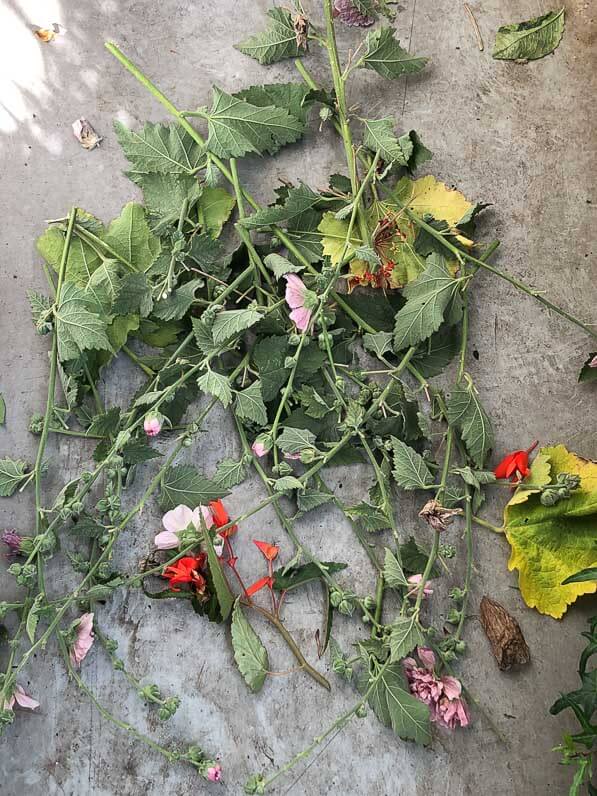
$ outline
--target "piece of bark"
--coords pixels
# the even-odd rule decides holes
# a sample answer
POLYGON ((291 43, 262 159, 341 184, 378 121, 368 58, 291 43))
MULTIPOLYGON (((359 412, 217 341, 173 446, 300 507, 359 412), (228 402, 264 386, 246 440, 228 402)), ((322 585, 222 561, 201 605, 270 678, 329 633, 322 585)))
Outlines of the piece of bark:
POLYGON ((500 670, 508 670, 514 665, 524 665, 530 661, 530 651, 518 623, 503 606, 485 595, 480 602, 480 622, 489 641, 500 670))

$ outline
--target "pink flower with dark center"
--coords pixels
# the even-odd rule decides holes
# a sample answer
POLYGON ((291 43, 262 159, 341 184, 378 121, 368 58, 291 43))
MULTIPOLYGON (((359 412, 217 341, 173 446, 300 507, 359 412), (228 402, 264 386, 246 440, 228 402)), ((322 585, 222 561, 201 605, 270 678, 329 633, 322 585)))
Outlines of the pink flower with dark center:
POLYGON ((207 769, 207 779, 212 782, 220 782, 222 775, 222 770, 221 765, 217 764, 212 766, 207 769))
POLYGON ((5 702, 4 707, 5 710, 13 710, 15 702, 21 707, 26 709, 33 710, 39 707, 40 703, 38 702, 28 694, 25 691, 19 684, 15 684, 15 689, 11 697, 5 702))
POLYGON ((20 553, 20 548, 22 539, 15 529, 6 529, 1 535, 0 539, 8 548, 7 557, 12 558, 16 556, 20 553))
POLYGON ((285 295, 285 299, 291 310, 290 317, 300 331, 305 332, 309 325, 312 315, 311 309, 306 306, 306 302, 311 301, 313 296, 312 292, 308 290, 300 278, 295 274, 287 274, 285 277, 287 284, 285 295))
MULTIPOLYGON (((416 597, 419 585, 422 579, 422 574, 416 574, 407 578, 408 582, 412 585, 412 588, 408 591, 406 596, 410 598, 416 597)), ((432 581, 427 581, 423 589, 423 596, 424 598, 432 595, 434 590, 430 588, 432 581)))
POLYGON ((94 613, 86 613, 81 616, 77 629, 77 636, 71 651, 70 655, 72 663, 78 668, 92 646, 94 641, 93 626, 94 613))
POLYGON ((149 413, 144 420, 144 430, 148 437, 152 437, 157 436, 161 432, 163 419, 161 415, 154 413, 149 413))
POLYGON ((180 543, 179 534, 184 531, 192 525, 198 531, 201 527, 201 515, 208 529, 212 527, 214 520, 211 510, 205 506, 200 506, 192 510, 186 506, 181 504, 164 515, 162 521, 165 531, 158 533, 154 539, 154 543, 157 549, 166 550, 178 547, 180 543))

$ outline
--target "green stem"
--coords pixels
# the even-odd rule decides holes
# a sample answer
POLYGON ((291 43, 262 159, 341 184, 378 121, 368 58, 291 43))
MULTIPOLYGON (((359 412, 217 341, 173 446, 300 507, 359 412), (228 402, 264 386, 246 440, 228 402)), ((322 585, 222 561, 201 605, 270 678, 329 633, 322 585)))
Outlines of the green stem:
POLYGON ((141 360, 125 343, 121 348, 121 349, 145 374, 151 378, 153 378, 156 376, 156 372, 149 367, 144 363, 141 360))
POLYGON ((474 523, 480 526, 488 529, 493 531, 497 533, 504 533, 505 529, 505 526, 499 527, 494 525, 483 519, 473 515, 471 518, 474 523))
POLYGON ((465 523, 466 565, 465 578, 463 591, 464 595, 460 608, 461 614, 459 622, 454 635, 455 640, 460 640, 463 631, 470 594, 470 589, 473 567, 473 547, 472 524, 472 509, 470 499, 470 487, 465 484, 465 489, 467 498, 465 502, 465 523))

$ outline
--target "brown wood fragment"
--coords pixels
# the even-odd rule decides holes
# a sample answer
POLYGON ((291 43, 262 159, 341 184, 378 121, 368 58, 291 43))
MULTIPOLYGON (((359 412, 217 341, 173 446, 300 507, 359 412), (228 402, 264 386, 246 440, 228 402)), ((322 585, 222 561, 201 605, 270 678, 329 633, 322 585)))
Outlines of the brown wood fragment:
POLYGON ((530 651, 518 623, 503 606, 485 595, 480 602, 480 622, 489 641, 500 670, 508 670, 514 665, 522 665, 530 662, 530 651))

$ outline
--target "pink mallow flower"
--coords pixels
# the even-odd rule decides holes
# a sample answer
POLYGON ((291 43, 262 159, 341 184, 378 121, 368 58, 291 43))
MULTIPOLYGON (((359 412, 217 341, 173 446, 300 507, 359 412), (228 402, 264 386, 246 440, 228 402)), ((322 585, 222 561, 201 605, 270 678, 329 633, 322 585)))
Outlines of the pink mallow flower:
POLYGON ((307 305, 312 305, 315 296, 312 292, 308 290, 300 278, 295 274, 287 274, 285 277, 287 284, 285 294, 285 299, 291 310, 290 317, 300 331, 305 332, 309 325, 312 315, 312 311, 307 305))
POLYGON ((152 437, 157 436, 161 432, 163 420, 163 416, 158 413, 149 413, 145 416, 144 423, 144 430, 148 437, 152 437))
POLYGON ((192 525, 198 531, 201 526, 201 515, 208 529, 212 527, 214 521, 212 513, 208 506, 200 506, 192 510, 185 505, 180 505, 169 511, 163 516, 162 521, 165 531, 158 533, 154 539, 154 543, 157 549, 165 550, 179 547, 180 541, 178 534, 184 531, 192 525))
POLYGON ((86 656, 92 646, 94 641, 93 626, 94 613, 86 613, 81 616, 77 629, 77 636, 70 653, 71 660, 74 665, 78 667, 86 656))
POLYGON ((19 684, 15 684, 15 689, 11 697, 5 702, 4 707, 5 710, 13 710, 15 702, 21 707, 26 709, 33 710, 39 707, 40 703, 33 698, 28 694, 25 691, 19 684))
POLYGON ((8 548, 6 555, 9 558, 15 558, 20 552, 22 537, 13 529, 5 529, 0 538, 0 539, 8 548))
POLYGON ((415 697, 430 707, 431 720, 450 729, 454 729, 458 726, 465 727, 470 723, 470 717, 466 703, 462 697, 462 685, 456 678, 447 675, 439 677, 435 674, 434 669, 436 660, 435 655, 431 649, 423 647, 417 647, 417 655, 422 666, 419 666, 414 658, 405 658, 403 664, 410 691, 415 697))
POLYGON ((597 368, 597 355, 596 355, 592 357, 592 358, 588 363, 588 367, 593 368, 597 368))
POLYGON ((259 458, 263 457, 268 452, 264 444, 258 440, 255 440, 251 447, 253 454, 259 458))
POLYGON ((207 779, 212 782, 219 782, 222 777, 222 767, 218 764, 213 765, 215 766, 210 766, 207 770, 207 779))
MULTIPOLYGON (((413 587, 408 591, 406 596, 410 598, 412 597, 416 597, 419 585, 422 579, 422 574, 416 574, 407 578, 408 582, 413 587)), ((423 597, 427 597, 433 595, 433 589, 430 588, 432 581, 427 581, 423 589, 423 597)))

